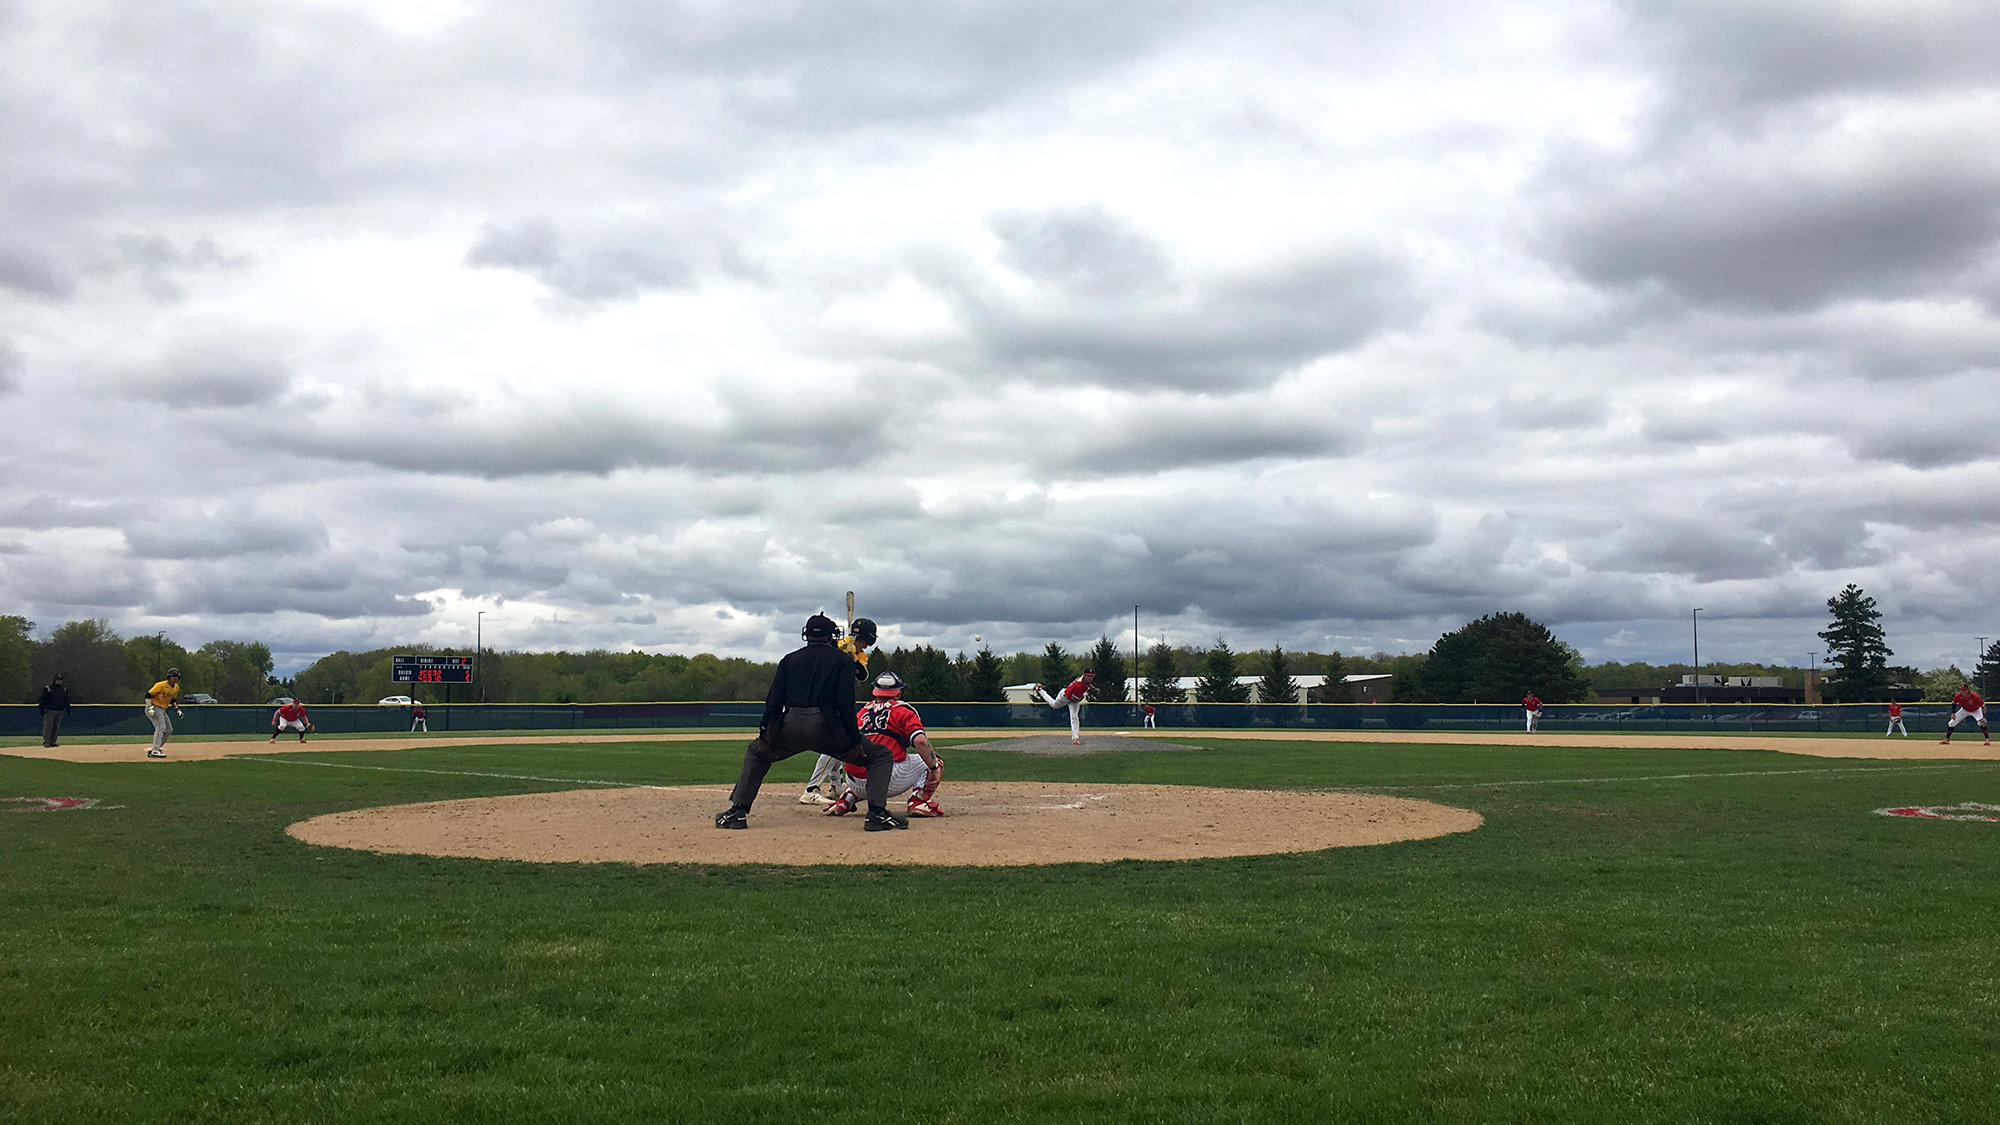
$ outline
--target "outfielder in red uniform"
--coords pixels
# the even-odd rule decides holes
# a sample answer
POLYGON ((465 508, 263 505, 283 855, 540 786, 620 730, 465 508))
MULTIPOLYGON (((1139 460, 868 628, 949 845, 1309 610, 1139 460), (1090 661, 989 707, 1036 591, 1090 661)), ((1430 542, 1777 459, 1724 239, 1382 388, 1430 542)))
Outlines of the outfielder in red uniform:
POLYGON ((1891 700, 1888 704, 1888 728, 1885 732, 1885 737, 1889 737, 1900 730, 1904 737, 1908 738, 1908 732, 1904 722, 1900 703, 1891 700))
POLYGON ((1068 707, 1073 745, 1080 745, 1080 713, 1094 678, 1094 670, 1087 669, 1064 688, 1060 696, 1052 695, 1039 684, 1034 687, 1035 694, 1045 701, 1050 708, 1059 710, 1068 707))
POLYGON ((1991 745, 1990 732, 1986 718, 1984 700, 1967 684, 1962 684, 1960 690, 1953 696, 1954 714, 1948 721, 1946 734, 1940 744, 1949 744, 1955 727, 1964 719, 1970 717, 1976 722, 1980 729, 1987 745, 1991 745))
MULTIPOLYGON (((888 797, 909 792, 907 815, 914 817, 935 817, 944 815, 935 798, 941 780, 942 764, 926 735, 919 712, 899 699, 905 683, 895 671, 885 671, 873 679, 872 701, 859 707, 856 723, 864 737, 890 749, 893 761, 888 797)), ((841 795, 824 810, 824 815, 842 816, 858 807, 866 784, 869 766, 846 764, 841 795)))
POLYGON ((1143 725, 1145 729, 1156 729, 1156 709, 1154 705, 1150 704, 1145 704, 1142 709, 1143 717, 1143 725))
POLYGON ((307 709, 301 702, 294 700, 281 706, 273 713, 273 735, 269 741, 275 743, 279 734, 288 731, 297 731, 298 741, 302 743, 306 740, 306 734, 313 728, 307 717, 307 709))
POLYGON ((1522 703, 1525 712, 1526 732, 1533 733, 1537 722, 1541 718, 1542 708, 1542 701, 1531 692, 1524 696, 1522 703))

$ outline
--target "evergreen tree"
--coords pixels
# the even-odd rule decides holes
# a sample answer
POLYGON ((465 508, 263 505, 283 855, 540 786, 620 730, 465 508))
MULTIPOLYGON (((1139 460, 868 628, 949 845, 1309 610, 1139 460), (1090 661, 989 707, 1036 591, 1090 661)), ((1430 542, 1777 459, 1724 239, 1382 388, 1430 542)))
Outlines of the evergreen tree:
POLYGON ((975 657, 967 671, 965 697, 971 702, 1005 702, 1003 663, 988 646, 982 648, 975 657))
POLYGON ((1993 700, 2000 696, 2000 641, 1996 641, 1983 653, 1977 665, 1971 682, 1984 699, 1993 700))
POLYGON ((1178 670, 1173 649, 1163 642, 1154 644, 1148 651, 1145 668, 1145 678, 1140 688, 1141 702, 1156 704, 1186 702, 1186 692, 1178 686, 1178 670))
POLYGON ((1550 704, 1588 700, 1591 691, 1578 653, 1520 612, 1487 615, 1439 638, 1423 663, 1421 674, 1423 702, 1513 702, 1531 692, 1550 704))
POLYGON ((1345 681, 1346 672, 1346 661, 1337 651, 1327 656, 1324 668, 1326 682, 1314 692, 1314 701, 1321 703, 1354 703, 1356 698, 1353 686, 1345 681))
POLYGON ((906 684, 904 698, 911 701, 935 702, 953 700, 961 694, 955 670, 950 659, 943 651, 928 645, 922 645, 910 651, 899 661, 895 670, 904 677, 906 684))
POLYGON ((1296 681, 1290 675, 1286 655, 1278 644, 1262 656, 1262 673, 1257 685, 1257 698, 1260 703, 1278 705, 1297 704, 1299 700, 1299 690, 1296 681))
POLYGON ((31 702, 38 699, 40 688, 48 682, 35 683, 33 679, 33 659, 36 646, 31 636, 35 624, 23 617, 14 615, 0 615, 0 702, 12 703, 31 702))
POLYGON ((1828 682, 1826 694, 1830 702, 1850 703, 1867 702, 1885 698, 1888 688, 1886 658, 1893 653, 1886 645, 1875 600, 1865 595, 1858 586, 1851 583, 1826 603, 1834 618, 1829 628, 1816 635, 1828 644, 1828 665, 1838 671, 1828 682))
POLYGON ((1076 675, 1070 655, 1056 642, 1049 642, 1040 659, 1039 670, 1040 682, 1044 688, 1052 694, 1059 694, 1076 675))
POLYGON ((1088 696, 1089 701, 1095 703, 1125 701, 1127 697, 1125 663, 1115 642, 1106 636, 1101 637, 1089 654, 1089 666, 1096 674, 1088 696))
POLYGON ((1195 688, 1195 701, 1206 703, 1241 703, 1249 700, 1250 686, 1235 683, 1237 672, 1236 657, 1224 640, 1218 639, 1217 643, 1203 656, 1202 671, 1195 688))

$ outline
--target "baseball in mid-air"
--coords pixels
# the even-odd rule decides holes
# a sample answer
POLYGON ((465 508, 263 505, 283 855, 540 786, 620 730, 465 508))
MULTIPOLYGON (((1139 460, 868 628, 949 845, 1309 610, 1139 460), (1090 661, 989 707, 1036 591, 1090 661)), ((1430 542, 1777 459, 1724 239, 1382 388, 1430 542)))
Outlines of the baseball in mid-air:
POLYGON ((974 638, 975 642, 979 642, 983 640, 983 636, 976 634, 974 638))

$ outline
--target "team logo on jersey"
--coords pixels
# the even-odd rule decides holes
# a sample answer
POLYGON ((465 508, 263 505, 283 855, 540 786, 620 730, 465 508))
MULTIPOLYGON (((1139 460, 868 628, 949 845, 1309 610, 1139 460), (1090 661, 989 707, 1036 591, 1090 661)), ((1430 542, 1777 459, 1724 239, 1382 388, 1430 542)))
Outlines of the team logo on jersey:
POLYGON ((1954 806, 1913 806, 1884 808, 1875 810, 1878 815, 1913 818, 1970 821, 2000 822, 2000 805, 1965 802, 1954 806))

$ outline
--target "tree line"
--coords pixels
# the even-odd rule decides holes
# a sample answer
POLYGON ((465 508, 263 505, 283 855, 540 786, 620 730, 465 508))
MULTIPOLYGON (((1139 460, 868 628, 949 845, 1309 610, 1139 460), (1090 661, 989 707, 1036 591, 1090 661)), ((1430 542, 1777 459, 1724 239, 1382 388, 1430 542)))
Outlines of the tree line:
POLYGON ((171 668, 179 669, 183 694, 206 693, 223 702, 260 703, 270 699, 273 658, 264 643, 213 640, 191 651, 160 634, 123 638, 102 618, 66 622, 39 641, 33 638, 34 623, 21 616, 0 615, 0 701, 31 702, 56 673, 63 675, 70 699, 76 703, 134 703, 171 668))
MULTIPOLYGON (((1154 644, 1137 661, 1140 700, 1152 703, 1247 702, 1252 692, 1238 677, 1257 676, 1256 697, 1266 703, 1355 701, 1347 676, 1390 674, 1389 702, 1433 703, 1513 702, 1530 691, 1550 703, 1582 702, 1617 689, 1666 686, 1695 670, 1691 665, 1604 662, 1594 666, 1523 613, 1493 613, 1445 634, 1425 653, 1350 655, 1268 649, 1239 654, 1221 637, 1205 648, 1154 644), (1326 676, 1325 686, 1306 691, 1297 677, 1326 676), (1186 676, 1196 679, 1191 692, 1177 684, 1186 676)), ((132 703, 171 666, 181 669, 183 693, 206 693, 225 703, 257 704, 285 694, 316 704, 369 703, 413 690, 391 680, 391 656, 402 654, 472 655, 467 649, 421 645, 329 654, 283 682, 273 678, 271 651, 261 643, 217 640, 190 651, 162 634, 123 638, 100 618, 66 622, 39 641, 24 617, 0 615, 0 701, 30 702, 54 672, 63 672, 75 702, 132 703)), ((702 653, 691 656, 606 651, 506 652, 479 653, 479 683, 451 688, 456 702, 575 703, 762 700, 776 663, 702 653)), ((1051 641, 1039 652, 952 654, 929 645, 872 650, 870 672, 894 670, 904 677, 910 701, 1002 702, 1006 685, 1039 683, 1057 691, 1087 666, 1097 673, 1090 697, 1097 702, 1121 701, 1134 667, 1132 654, 1107 635, 1080 653, 1051 641)), ((1925 672, 1887 664, 1888 649, 1874 600, 1851 585, 1829 600, 1828 673, 1822 692, 1833 703, 1883 700, 1896 684, 1914 685, 1927 700, 1947 701, 1961 682, 1972 682, 1990 697, 2000 696, 2000 640, 1986 650, 1969 676, 1954 666, 1925 672)), ((1804 668, 1705 662, 1702 673, 1778 677, 1787 687, 1804 684, 1804 668)), ((447 692, 433 684, 417 694, 427 702, 443 702, 447 692)))

